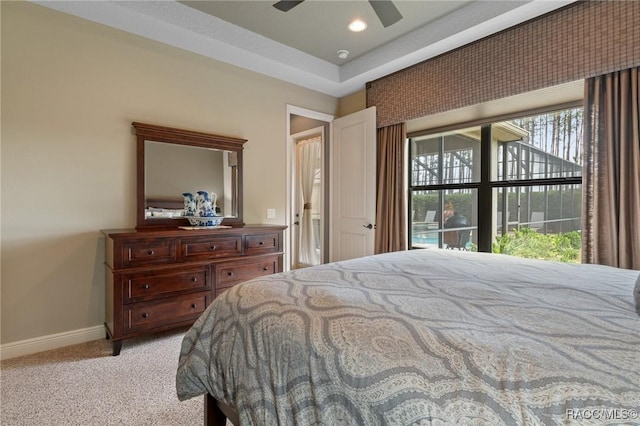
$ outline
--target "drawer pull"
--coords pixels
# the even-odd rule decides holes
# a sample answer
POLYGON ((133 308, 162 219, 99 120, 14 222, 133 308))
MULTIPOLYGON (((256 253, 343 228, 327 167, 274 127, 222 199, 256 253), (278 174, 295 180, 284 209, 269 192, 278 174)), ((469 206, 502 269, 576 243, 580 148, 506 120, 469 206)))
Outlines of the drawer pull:
POLYGON ((196 278, 195 276, 191 278, 192 283, 193 282, 197 282, 198 278, 197 280, 197 276, 196 278))
POLYGON ((233 272, 229 271, 231 272, 228 272, 228 276, 233 276, 233 272))
POLYGON ((264 268, 263 266, 263 271, 268 271, 269 269, 269 268, 265 266, 264 268))
POLYGON ((217 247, 215 245, 211 245, 210 248, 213 252, 214 249, 215 251, 217 247))
POLYGON ((264 243, 265 242, 261 241, 260 240, 259 245, 264 245, 264 243))
POLYGON ((142 288, 145 289, 149 289, 150 287, 150 285, 148 284, 143 284, 142 288))
POLYGON ((148 318, 149 316, 149 314, 145 312, 145 313, 142 314, 143 319, 144 318, 148 318))
POLYGON ((154 250, 148 250, 147 253, 149 255, 154 255, 154 250))
POLYGON ((197 309, 198 305, 194 303, 190 306, 194 309, 197 309))

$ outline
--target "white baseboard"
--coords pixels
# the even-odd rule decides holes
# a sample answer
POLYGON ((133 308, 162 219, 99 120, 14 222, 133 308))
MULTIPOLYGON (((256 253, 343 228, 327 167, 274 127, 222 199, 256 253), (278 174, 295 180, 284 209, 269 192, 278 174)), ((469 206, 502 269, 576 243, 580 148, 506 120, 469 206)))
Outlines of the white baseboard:
POLYGON ((62 347, 91 341, 105 338, 105 327, 102 325, 92 327, 54 334, 0 345, 0 360, 8 359, 31 354, 47 350, 56 349, 62 347))

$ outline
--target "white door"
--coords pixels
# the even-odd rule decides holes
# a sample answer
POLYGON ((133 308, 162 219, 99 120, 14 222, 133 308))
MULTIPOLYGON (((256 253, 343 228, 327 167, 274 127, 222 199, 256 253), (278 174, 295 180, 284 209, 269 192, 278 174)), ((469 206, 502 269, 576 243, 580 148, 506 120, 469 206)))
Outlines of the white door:
POLYGON ((337 261, 366 256, 374 253, 376 194, 376 107, 371 107, 333 121, 331 144, 330 179, 330 216, 329 261, 337 261))

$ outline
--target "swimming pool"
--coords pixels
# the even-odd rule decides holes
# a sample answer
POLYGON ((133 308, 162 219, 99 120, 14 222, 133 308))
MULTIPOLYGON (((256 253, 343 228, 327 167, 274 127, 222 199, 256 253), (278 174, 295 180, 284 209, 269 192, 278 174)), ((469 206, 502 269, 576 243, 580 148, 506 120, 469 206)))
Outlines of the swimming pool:
POLYGON ((414 245, 417 244, 437 245, 439 244, 438 237, 437 235, 430 234, 424 235, 421 234, 415 235, 416 234, 412 235, 412 242, 414 245))
MULTIPOLYGON (((432 232, 418 232, 412 234, 412 247, 424 247, 428 246, 433 247, 440 247, 438 238, 439 232, 432 232)), ((466 245, 466 249, 470 248, 472 243, 469 240, 466 245)), ((446 247, 448 245, 443 241, 442 247, 446 247)))

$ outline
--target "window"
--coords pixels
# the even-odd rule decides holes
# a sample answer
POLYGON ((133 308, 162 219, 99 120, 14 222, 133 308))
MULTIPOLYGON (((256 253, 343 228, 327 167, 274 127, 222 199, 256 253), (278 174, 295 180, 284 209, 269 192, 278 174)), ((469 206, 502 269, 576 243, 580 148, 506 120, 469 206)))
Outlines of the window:
POLYGON ((471 246, 476 235, 473 231, 477 226, 477 188, 468 186, 480 183, 480 126, 410 140, 411 174, 412 247, 439 246, 466 248, 471 246))
POLYGON ((579 233, 581 222, 581 196, 582 108, 570 108, 473 127, 411 137, 409 147, 410 169, 410 239, 412 248, 434 247, 498 252, 529 257, 547 257, 579 261, 579 233), (578 246, 571 249, 571 255, 559 254, 551 247, 561 240, 578 246))
POLYGON ((436 135, 431 137, 412 139, 412 183, 417 186, 423 186, 441 184, 455 184, 479 181, 480 160, 479 127, 436 135))

